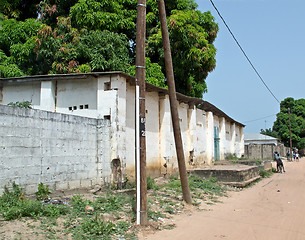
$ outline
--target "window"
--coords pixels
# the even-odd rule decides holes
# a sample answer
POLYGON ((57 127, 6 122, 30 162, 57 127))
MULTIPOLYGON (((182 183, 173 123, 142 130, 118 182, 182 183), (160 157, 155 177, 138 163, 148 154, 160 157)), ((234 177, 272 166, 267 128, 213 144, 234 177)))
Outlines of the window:
POLYGON ((111 90, 111 82, 105 82, 104 85, 104 91, 108 91, 111 90))
POLYGON ((110 120, 110 115, 104 115, 104 119, 106 120, 110 120))

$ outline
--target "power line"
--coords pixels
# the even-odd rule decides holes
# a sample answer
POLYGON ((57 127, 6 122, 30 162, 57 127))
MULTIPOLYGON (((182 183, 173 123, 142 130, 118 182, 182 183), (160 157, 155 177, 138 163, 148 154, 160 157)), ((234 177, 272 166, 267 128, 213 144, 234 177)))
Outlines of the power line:
POLYGON ((211 3, 218 14, 219 16, 222 20, 228 30, 238 46, 242 52, 253 69, 260 79, 261 81, 274 98, 279 104, 280 102, 275 96, 271 90, 269 88, 254 66, 251 61, 248 57, 247 55, 239 43, 230 29, 226 22, 223 18, 222 16, 214 4, 212 0, 210 0, 211 3))
POLYGON ((257 119, 246 121, 243 123, 248 123, 261 120, 271 117, 276 116, 276 114, 273 114, 271 115, 257 119))

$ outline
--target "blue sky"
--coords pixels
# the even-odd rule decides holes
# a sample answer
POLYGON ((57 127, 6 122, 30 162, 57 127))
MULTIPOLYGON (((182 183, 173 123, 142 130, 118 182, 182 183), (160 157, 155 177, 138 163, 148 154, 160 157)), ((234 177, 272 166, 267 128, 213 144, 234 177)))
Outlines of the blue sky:
MULTIPOLYGON (((212 0, 244 50, 263 79, 279 101, 284 100, 287 96, 296 99, 305 98, 305 4, 305 0, 212 0)), ((246 124, 245 133, 259 133, 260 129, 271 128, 276 118, 275 114, 279 112, 279 104, 268 91, 245 58, 218 15, 209 0, 196 0, 200 11, 210 11, 219 25, 218 37, 214 43, 217 49, 216 68, 207 78, 208 93, 203 95, 203 99, 213 104, 235 120, 246 124)))

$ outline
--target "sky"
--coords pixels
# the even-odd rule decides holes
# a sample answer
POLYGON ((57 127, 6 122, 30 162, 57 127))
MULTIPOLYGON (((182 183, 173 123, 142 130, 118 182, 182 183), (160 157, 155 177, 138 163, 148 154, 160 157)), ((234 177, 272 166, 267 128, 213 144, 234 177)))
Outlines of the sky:
POLYGON ((203 95, 203 99, 214 105, 235 120, 246 125, 244 133, 259 133, 261 129, 272 128, 276 115, 280 110, 280 102, 289 97, 296 99, 305 98, 305 0, 213 0, 215 5, 252 63, 276 98, 273 97, 256 74, 237 45, 209 0, 195 0, 199 6, 198 9, 203 12, 210 11, 219 25, 219 32, 214 44, 217 50, 216 59, 216 69, 206 78, 208 93, 203 95))

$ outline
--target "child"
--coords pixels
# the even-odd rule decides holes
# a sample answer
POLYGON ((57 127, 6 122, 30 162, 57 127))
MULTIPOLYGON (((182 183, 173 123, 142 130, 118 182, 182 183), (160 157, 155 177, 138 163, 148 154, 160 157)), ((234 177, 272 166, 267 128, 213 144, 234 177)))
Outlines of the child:
POLYGON ((277 152, 275 159, 276 157, 277 167, 277 172, 283 173, 282 172, 282 170, 285 172, 284 166, 282 161, 281 158, 280 154, 278 153, 277 152))
POLYGON ((294 155, 296 155, 296 161, 299 161, 299 156, 298 152, 294 155))

